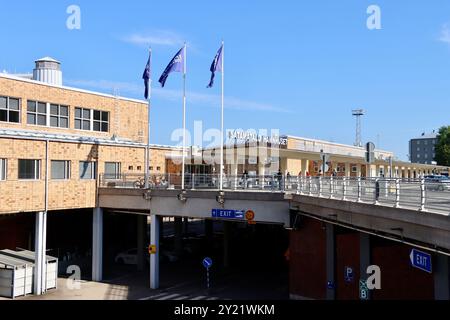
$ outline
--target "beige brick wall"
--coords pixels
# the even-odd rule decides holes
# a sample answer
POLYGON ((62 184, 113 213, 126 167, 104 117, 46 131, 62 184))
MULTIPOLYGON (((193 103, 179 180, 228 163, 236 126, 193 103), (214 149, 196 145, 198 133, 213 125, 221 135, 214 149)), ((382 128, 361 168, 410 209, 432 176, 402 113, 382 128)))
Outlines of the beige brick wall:
MULTIPOLYGON (((87 208, 92 208, 96 206, 97 180, 79 180, 79 161, 97 161, 99 174, 104 173, 105 162, 121 162, 122 173, 143 175, 145 168, 144 159, 145 149, 132 147, 97 145, 57 142, 49 142, 49 160, 71 160, 71 179, 66 181, 61 181, 49 179, 49 210, 57 210, 87 208), (128 169, 132 167, 132 172, 128 169)), ((38 141, 18 139, 0 138, 0 158, 7 159, 7 181, 0 181, 0 214, 23 212, 33 212, 45 209, 45 152, 45 141, 38 141), (41 160, 41 176, 39 181, 18 181, 18 159, 34 159, 41 160)), ((151 163, 156 173, 156 168, 160 167, 162 174, 166 172, 166 154, 171 151, 163 148, 151 150, 151 163)))
POLYGON ((21 81, 0 76, 0 96, 7 96, 21 99, 21 123, 19 124, 0 122, 0 127, 50 132, 54 133, 73 134, 106 138, 111 138, 114 133, 123 138, 130 139, 134 141, 146 143, 147 139, 147 104, 128 100, 81 92, 64 88, 60 88, 38 83, 21 81), (27 125, 27 100, 38 101, 55 104, 66 105, 70 107, 70 120, 69 129, 48 128, 43 126, 39 126, 27 125), (104 133, 90 131, 74 130, 74 119, 75 107, 79 107, 110 112, 109 133, 104 133))

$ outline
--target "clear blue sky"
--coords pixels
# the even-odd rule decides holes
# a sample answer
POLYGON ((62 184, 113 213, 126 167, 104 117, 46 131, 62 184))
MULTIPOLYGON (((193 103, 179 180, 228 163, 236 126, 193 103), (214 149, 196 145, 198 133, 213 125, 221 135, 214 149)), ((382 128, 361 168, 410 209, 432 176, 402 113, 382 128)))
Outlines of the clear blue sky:
MULTIPOLYGON (((188 43, 188 123, 190 128, 195 120, 202 120, 206 129, 219 127, 219 81, 214 89, 206 89, 209 79, 209 66, 223 38, 226 42, 226 128, 280 129, 281 133, 329 140, 350 144, 354 143, 355 123, 351 115, 351 108, 364 108, 368 112, 363 122, 363 140, 377 142, 377 134, 382 148, 395 151, 400 158, 406 159, 409 139, 449 123, 450 100, 450 23, 450 4, 449 0, 421 1, 354 0, 286 1, 205 1, 88 1, 84 0, 64 1, 6 1, 1 2, 0 37, 3 46, 0 52, 0 69, 12 72, 31 72, 34 59, 49 55, 63 62, 64 84, 109 93, 117 86, 123 96, 141 98, 143 87, 141 78, 147 57, 147 47, 150 41, 154 51, 153 75, 155 87, 162 70, 186 39, 188 43), (372 4, 380 6, 382 14, 382 30, 367 30, 367 7, 372 4), (76 3, 81 9, 81 30, 66 29, 67 7, 76 3)), ((181 126, 181 74, 171 74, 164 90, 155 90, 152 101, 153 130, 152 137, 154 143, 170 144, 171 131, 181 126)))

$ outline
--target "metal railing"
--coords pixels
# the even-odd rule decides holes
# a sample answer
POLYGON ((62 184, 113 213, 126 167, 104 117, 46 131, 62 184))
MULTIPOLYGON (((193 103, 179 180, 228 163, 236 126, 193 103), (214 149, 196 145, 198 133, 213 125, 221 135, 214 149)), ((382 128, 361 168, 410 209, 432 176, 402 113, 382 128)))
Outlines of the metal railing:
MULTIPOLYGON (((347 201, 389 206, 399 208, 410 208, 421 211, 434 211, 450 215, 450 184, 430 182, 424 179, 359 178, 349 177, 316 177, 265 175, 261 176, 242 175, 238 176, 227 175, 224 178, 223 189, 234 191, 257 191, 291 193, 302 195, 347 201)), ((131 174, 109 175, 101 174, 100 179, 100 186, 108 188, 125 188, 144 189, 145 185, 144 174, 131 174)), ((219 190, 219 175, 185 174, 185 190, 219 190)), ((180 190, 182 179, 181 174, 159 174, 149 176, 149 183, 150 189, 165 189, 180 190)))

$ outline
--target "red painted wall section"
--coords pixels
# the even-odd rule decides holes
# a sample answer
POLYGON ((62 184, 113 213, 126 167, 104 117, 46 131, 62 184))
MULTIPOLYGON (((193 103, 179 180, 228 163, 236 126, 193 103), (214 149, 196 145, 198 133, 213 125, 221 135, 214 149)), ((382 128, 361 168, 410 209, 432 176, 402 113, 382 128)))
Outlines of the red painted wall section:
POLYGON ((336 237, 336 295, 337 300, 358 300, 359 298, 360 261, 360 237, 359 233, 353 232, 355 233, 337 234, 336 237), (353 278, 351 282, 347 282, 345 278, 345 271, 346 267, 351 267, 353 270, 353 278))
POLYGON ((433 275, 411 267, 410 259, 411 247, 405 245, 379 241, 379 243, 373 243, 372 250, 372 263, 381 267, 381 276, 382 290, 375 290, 372 294, 374 300, 396 300, 400 299, 413 300, 430 300, 434 299, 434 279, 433 275))
POLYGON ((326 286, 327 282, 326 275, 326 232, 322 227, 322 223, 312 219, 303 218, 299 230, 290 232, 290 293, 297 296, 302 297, 316 299, 326 299, 326 286))
POLYGON ((5 249, 9 249, 14 250, 17 248, 32 249, 29 246, 29 238, 34 229, 34 215, 28 214, 21 214, 13 216, 0 217, 0 250, 5 249))

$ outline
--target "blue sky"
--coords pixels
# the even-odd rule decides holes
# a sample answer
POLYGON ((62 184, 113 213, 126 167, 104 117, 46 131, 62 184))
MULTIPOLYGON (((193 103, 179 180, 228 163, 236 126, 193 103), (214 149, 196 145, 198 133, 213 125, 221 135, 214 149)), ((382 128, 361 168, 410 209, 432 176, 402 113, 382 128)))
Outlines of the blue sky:
MULTIPOLYGON (((382 148, 394 151, 403 160, 408 156, 408 139, 448 124, 450 100, 450 2, 445 0, 425 1, 388 1, 374 0, 264 1, 258 0, 234 1, 169 1, 56 1, 6 1, 1 2, 0 37, 3 43, 0 52, 0 69, 12 72, 31 72, 34 59, 49 55, 63 62, 64 84, 109 93, 116 87, 123 96, 141 98, 143 90, 141 76, 146 63, 148 43, 153 47, 153 75, 155 87, 162 71, 184 41, 188 42, 188 87, 187 124, 191 129, 195 120, 203 120, 205 129, 218 128, 220 123, 219 81, 214 89, 206 89, 210 76, 209 67, 223 37, 226 43, 226 128, 280 129, 281 133, 353 144, 356 124, 350 113, 353 108, 363 108, 368 112, 363 121, 363 141, 379 141, 382 148), (382 30, 370 30, 366 27, 367 7, 375 3, 381 8, 382 30), (81 8, 81 30, 66 29, 67 7, 73 3, 81 8)), ((170 144, 171 132, 181 126, 181 97, 182 79, 180 74, 171 74, 164 89, 155 89, 152 101, 152 143, 170 144)))

